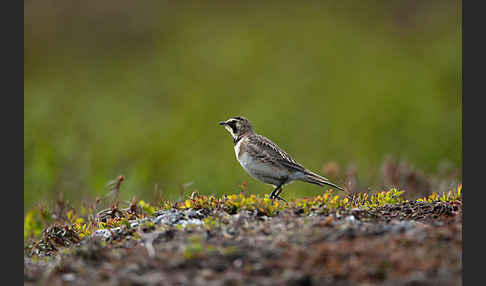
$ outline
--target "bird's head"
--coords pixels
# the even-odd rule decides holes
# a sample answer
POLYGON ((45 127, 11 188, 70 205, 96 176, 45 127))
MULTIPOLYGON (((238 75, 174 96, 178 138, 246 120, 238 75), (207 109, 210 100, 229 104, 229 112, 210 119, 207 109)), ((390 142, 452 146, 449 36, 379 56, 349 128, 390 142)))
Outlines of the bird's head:
POLYGON ((224 126, 226 130, 230 133, 235 141, 241 136, 249 132, 253 132, 253 129, 251 124, 250 123, 247 118, 239 116, 234 116, 236 117, 232 117, 228 120, 219 122, 220 125, 224 126))

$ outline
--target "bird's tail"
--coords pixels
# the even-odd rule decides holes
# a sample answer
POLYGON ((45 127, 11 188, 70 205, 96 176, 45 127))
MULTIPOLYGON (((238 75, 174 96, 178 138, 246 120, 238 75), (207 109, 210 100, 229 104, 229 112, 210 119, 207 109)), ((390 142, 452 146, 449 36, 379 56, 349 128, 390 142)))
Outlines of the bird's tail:
POLYGON ((321 186, 323 186, 327 185, 335 188, 342 191, 346 191, 344 188, 340 187, 333 183, 328 180, 328 179, 314 173, 308 170, 306 170, 303 174, 302 178, 299 179, 303 181, 321 186))

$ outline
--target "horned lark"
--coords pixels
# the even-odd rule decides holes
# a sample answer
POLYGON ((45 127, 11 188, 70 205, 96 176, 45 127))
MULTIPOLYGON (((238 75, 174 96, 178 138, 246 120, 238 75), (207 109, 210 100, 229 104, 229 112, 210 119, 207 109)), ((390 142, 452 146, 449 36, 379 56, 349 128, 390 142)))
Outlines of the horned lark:
POLYGON ((255 133, 248 119, 240 116, 235 116, 225 121, 219 122, 233 137, 235 154, 238 161, 246 172, 256 179, 268 184, 272 184, 276 187, 270 195, 270 199, 276 199, 285 200, 279 196, 284 185, 297 180, 306 182, 322 186, 327 185, 344 191, 344 189, 334 184, 327 179, 312 172, 301 165, 291 158, 290 155, 280 148, 270 140, 263 136, 255 133))

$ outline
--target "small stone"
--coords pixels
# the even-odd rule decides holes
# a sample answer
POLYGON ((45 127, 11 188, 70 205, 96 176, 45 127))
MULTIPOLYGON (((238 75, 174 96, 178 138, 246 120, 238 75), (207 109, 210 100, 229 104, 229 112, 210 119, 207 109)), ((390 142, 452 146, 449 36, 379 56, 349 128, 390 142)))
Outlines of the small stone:
POLYGON ((76 278, 74 273, 67 273, 62 275, 62 280, 70 282, 74 281, 75 279, 76 278))

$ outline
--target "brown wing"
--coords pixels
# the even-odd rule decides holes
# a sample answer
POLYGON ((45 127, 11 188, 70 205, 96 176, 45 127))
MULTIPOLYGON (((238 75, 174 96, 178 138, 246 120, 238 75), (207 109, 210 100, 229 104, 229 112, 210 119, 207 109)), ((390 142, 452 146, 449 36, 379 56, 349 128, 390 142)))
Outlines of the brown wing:
POLYGON ((290 155, 280 148, 273 142, 267 138, 261 135, 253 134, 249 139, 247 149, 248 147, 248 151, 262 160, 269 162, 276 163, 281 165, 298 171, 305 172, 306 170, 305 168, 290 157, 290 155))

